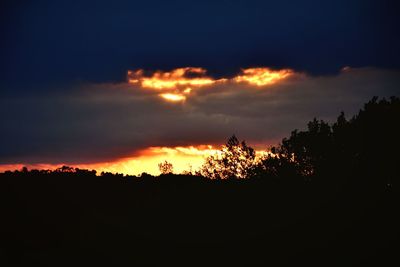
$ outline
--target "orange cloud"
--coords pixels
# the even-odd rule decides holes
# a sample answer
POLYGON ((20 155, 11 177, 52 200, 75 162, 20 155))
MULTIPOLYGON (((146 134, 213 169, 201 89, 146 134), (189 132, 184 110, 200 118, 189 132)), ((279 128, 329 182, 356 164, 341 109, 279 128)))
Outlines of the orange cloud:
POLYGON ((168 72, 156 71, 152 75, 148 76, 145 75, 144 70, 140 69, 135 71, 128 71, 127 75, 129 84, 138 84, 141 88, 156 90, 166 92, 158 95, 169 101, 180 101, 186 99, 185 95, 189 94, 193 89, 211 85, 219 82, 223 82, 227 79, 216 79, 206 76, 206 70, 202 68, 190 67, 186 67, 184 68, 178 68, 168 72))
POLYGON ((236 76, 233 80, 238 83, 242 82, 246 82, 252 85, 261 86, 263 86, 273 84, 278 82, 286 78, 294 73, 293 71, 289 69, 285 69, 276 71, 274 71, 268 68, 250 68, 246 69, 242 69, 243 74, 241 75, 236 76))
POLYGON ((155 90, 171 89, 193 87, 199 87, 213 84, 222 80, 215 80, 212 78, 205 76, 206 70, 202 68, 188 67, 183 68, 178 68, 168 72, 156 71, 152 76, 148 77, 144 76, 144 70, 128 71, 128 79, 129 83, 138 83, 144 88, 157 89, 155 90))
POLYGON ((155 72, 150 75, 145 75, 145 71, 141 69, 134 71, 128 71, 127 75, 129 84, 138 84, 141 88, 164 92, 157 94, 161 97, 168 101, 176 102, 185 100, 188 95, 194 90, 202 87, 211 86, 215 84, 228 82, 233 83, 246 83, 257 86, 264 86, 273 84, 285 79, 295 72, 289 69, 284 69, 275 71, 268 68, 254 68, 242 69, 242 73, 232 78, 227 78, 215 79, 206 75, 207 71, 203 68, 189 67, 185 67, 183 68, 178 68, 168 72, 158 71, 155 72))

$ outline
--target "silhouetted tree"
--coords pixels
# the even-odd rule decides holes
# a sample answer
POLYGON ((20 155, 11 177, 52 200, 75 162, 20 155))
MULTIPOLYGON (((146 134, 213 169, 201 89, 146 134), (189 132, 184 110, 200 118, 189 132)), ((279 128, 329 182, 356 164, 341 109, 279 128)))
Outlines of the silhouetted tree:
POLYGON ((261 157, 257 165, 253 169, 251 176, 256 177, 280 178, 293 176, 297 174, 296 169, 296 165, 293 160, 293 155, 288 155, 278 152, 278 147, 270 147, 270 152, 261 157))
POLYGON ((308 123, 308 131, 302 131, 294 130, 289 138, 284 138, 279 146, 273 148, 273 155, 268 156, 264 161, 264 164, 271 164, 274 166, 289 168, 294 168, 299 175, 306 176, 310 176, 324 169, 330 158, 330 153, 333 146, 332 141, 332 133, 330 125, 322 120, 320 121, 314 118, 314 120, 308 123))
POLYGON ((165 161, 163 162, 158 164, 159 169, 162 175, 163 174, 171 174, 173 171, 173 167, 172 163, 167 162, 169 161, 165 161))
POLYGON ((64 173, 70 173, 75 172, 75 169, 72 167, 64 165, 65 166, 60 167, 55 170, 55 172, 64 173))
POLYGON ((239 141, 234 134, 233 136, 229 138, 225 146, 221 149, 220 154, 214 155, 208 157, 203 165, 200 170, 200 174, 207 178, 214 179, 248 178, 250 172, 253 167, 256 163, 256 155, 254 149, 246 145, 245 141, 239 142, 239 141))

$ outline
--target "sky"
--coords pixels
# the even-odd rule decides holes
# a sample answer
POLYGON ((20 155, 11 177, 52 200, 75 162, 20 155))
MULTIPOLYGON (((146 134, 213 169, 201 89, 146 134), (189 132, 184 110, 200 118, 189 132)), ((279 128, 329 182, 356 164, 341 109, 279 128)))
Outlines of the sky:
POLYGON ((200 166, 205 156, 216 152, 233 133, 260 151, 278 143, 293 130, 304 128, 307 122, 315 117, 333 122, 342 110, 349 116, 354 115, 373 96, 386 97, 400 93, 400 62, 399 5, 397 1, 350 1, 258 1, 252 0, 170 1, 0 1, 0 115, 0 170, 24 167, 50 168, 64 164, 101 170, 134 174, 145 172, 158 174, 157 164, 163 160, 171 160, 177 172, 200 166))

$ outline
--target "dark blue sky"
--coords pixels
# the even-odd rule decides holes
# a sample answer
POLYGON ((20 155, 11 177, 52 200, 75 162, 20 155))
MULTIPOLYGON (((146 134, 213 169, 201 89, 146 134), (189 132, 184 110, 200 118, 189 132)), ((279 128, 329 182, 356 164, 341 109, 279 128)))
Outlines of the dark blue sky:
POLYGON ((1 36, 0 53, 1 83, 3 88, 23 89, 40 87, 45 84, 58 85, 79 81, 99 82, 124 80, 127 69, 141 68, 150 69, 168 69, 185 66, 202 66, 216 76, 237 73, 241 67, 266 66, 278 68, 287 67, 317 75, 337 72, 342 67, 348 65, 353 67, 372 66, 380 68, 400 68, 399 5, 392 1, 369 1, 365 0, 349 1, 257 1, 253 0, 195 1, 70 1, 2 1, 0 25, 1 36))

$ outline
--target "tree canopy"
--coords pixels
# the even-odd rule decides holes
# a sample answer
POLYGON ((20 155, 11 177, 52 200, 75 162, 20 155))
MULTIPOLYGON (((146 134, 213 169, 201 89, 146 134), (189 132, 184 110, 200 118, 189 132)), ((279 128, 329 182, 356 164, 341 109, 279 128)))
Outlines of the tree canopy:
POLYGON ((235 135, 234 135, 229 138, 227 142, 222 148, 219 154, 213 155, 208 157, 205 161, 204 165, 201 167, 200 174, 205 177, 212 179, 231 179, 235 178, 240 179, 248 177, 252 168, 256 163, 256 154, 254 149, 248 146, 245 141, 240 142, 235 135))

